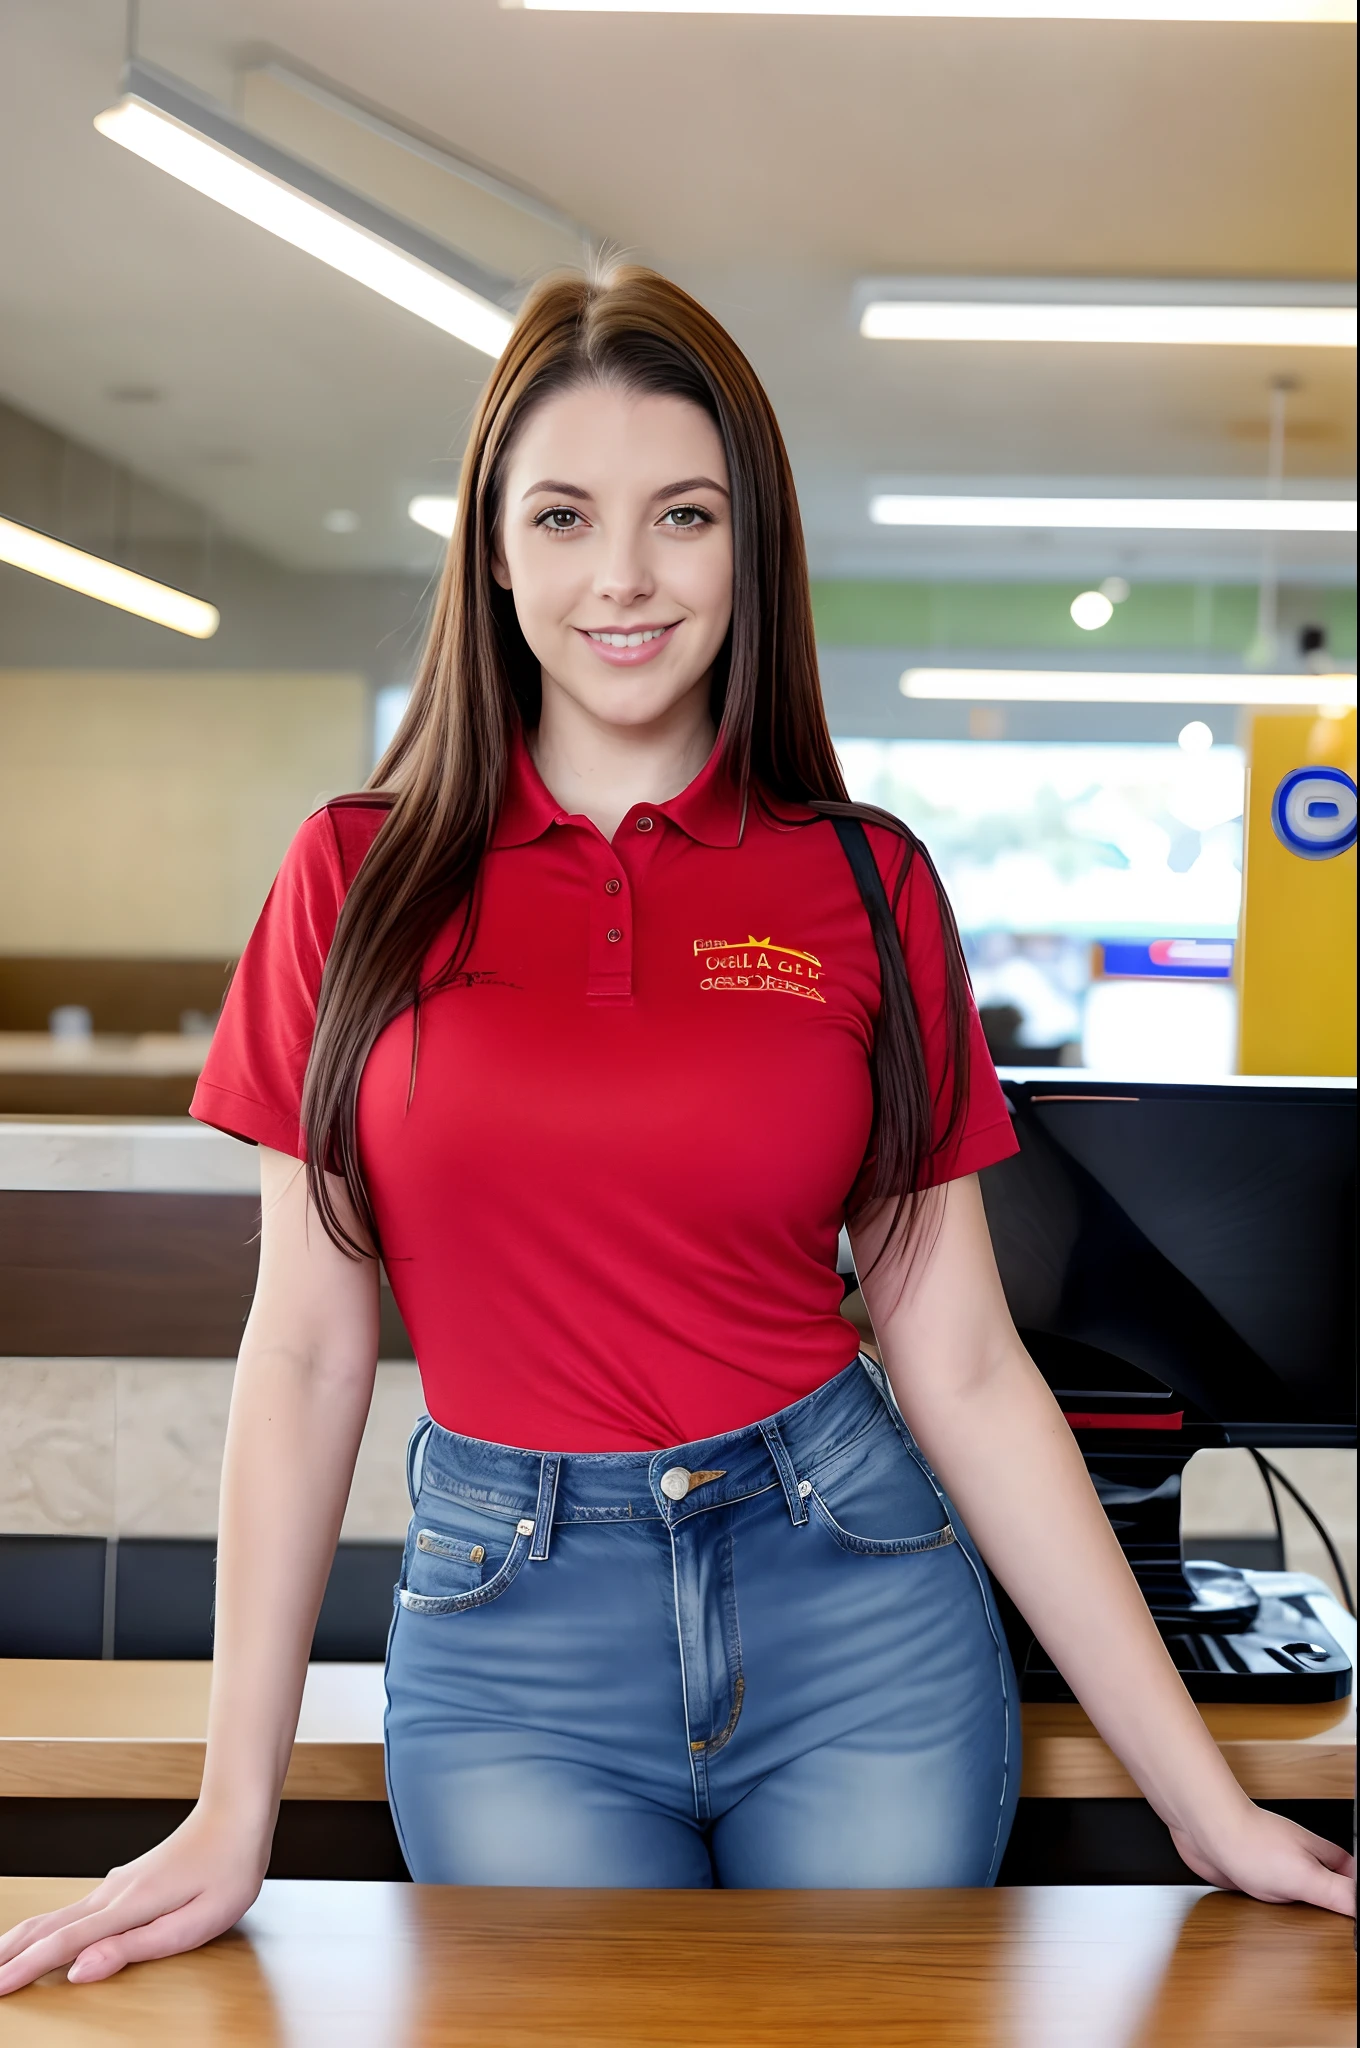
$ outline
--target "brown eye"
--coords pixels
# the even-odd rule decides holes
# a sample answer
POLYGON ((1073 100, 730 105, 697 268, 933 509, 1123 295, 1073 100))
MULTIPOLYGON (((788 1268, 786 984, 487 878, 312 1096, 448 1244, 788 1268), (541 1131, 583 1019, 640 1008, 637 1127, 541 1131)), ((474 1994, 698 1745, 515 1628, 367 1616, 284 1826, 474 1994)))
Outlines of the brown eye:
POLYGON ((691 505, 670 508, 662 518, 678 530, 692 530, 702 525, 711 523, 711 516, 701 507, 691 505))
POLYGON ((554 507, 543 513, 535 523, 551 531, 560 532, 571 532, 579 522, 580 516, 572 507, 554 507))

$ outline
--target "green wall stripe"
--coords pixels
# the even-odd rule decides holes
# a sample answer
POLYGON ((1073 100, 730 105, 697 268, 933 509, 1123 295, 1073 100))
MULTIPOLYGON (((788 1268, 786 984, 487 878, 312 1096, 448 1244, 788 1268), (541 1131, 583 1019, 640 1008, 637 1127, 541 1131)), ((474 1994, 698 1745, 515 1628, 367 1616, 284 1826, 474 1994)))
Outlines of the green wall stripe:
MULTIPOLYGON (((814 581, 812 591, 818 640, 829 646, 986 647, 1111 650, 1186 650, 1241 657, 1254 635, 1257 612, 1257 591, 1243 584, 1137 584, 1106 627, 1092 634, 1075 627, 1068 612, 1080 584, 846 581, 814 581)), ((1281 607, 1291 621, 1314 620, 1328 628, 1332 650, 1340 660, 1356 658, 1356 595, 1347 589, 1287 587, 1281 591, 1281 607)))

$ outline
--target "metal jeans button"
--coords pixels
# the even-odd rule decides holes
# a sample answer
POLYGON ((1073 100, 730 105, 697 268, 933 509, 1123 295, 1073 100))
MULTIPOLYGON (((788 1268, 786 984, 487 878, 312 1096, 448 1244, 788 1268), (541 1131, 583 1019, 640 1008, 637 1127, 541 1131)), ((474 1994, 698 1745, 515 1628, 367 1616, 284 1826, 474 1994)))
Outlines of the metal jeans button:
POLYGON ((688 1494, 691 1475, 687 1468, 676 1466, 666 1470, 662 1475, 659 1482, 662 1493, 669 1499, 677 1502, 684 1499, 688 1494))

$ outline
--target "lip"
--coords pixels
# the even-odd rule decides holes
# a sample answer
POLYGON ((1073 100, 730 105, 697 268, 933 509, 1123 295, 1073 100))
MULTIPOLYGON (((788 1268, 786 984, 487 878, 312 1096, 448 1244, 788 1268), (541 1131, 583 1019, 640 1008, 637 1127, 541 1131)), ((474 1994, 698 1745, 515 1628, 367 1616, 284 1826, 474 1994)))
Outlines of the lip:
MULTIPOLYGON (((677 621, 659 631, 659 637, 633 648, 609 646, 591 638, 588 629, 575 629, 590 651, 609 665, 620 667, 640 666, 656 657, 671 643, 681 621, 677 621)), ((644 622, 623 627, 613 627, 597 629, 602 631, 657 632, 659 626, 644 622)))

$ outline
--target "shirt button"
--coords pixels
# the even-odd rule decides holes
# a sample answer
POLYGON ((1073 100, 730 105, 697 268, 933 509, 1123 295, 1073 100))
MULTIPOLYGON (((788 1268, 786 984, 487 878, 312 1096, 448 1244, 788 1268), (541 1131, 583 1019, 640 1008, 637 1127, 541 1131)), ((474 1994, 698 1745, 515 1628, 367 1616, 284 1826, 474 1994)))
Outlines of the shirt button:
POLYGON ((606 894, 615 895, 620 892, 621 884, 618 879, 610 879, 605 882, 604 887, 606 894))
POLYGON ((652 817, 648 816, 640 816, 636 821, 636 829, 641 832, 648 832, 652 830, 654 826, 654 821, 652 817))
POLYGON ((659 1483, 663 1495, 670 1500, 679 1501, 685 1498, 689 1491, 691 1475, 687 1468, 677 1466, 668 1469, 662 1474, 659 1483))
POLYGON ((612 943, 616 943, 621 940, 623 935, 621 930, 616 927, 608 930, 606 934, 608 942, 612 943))

